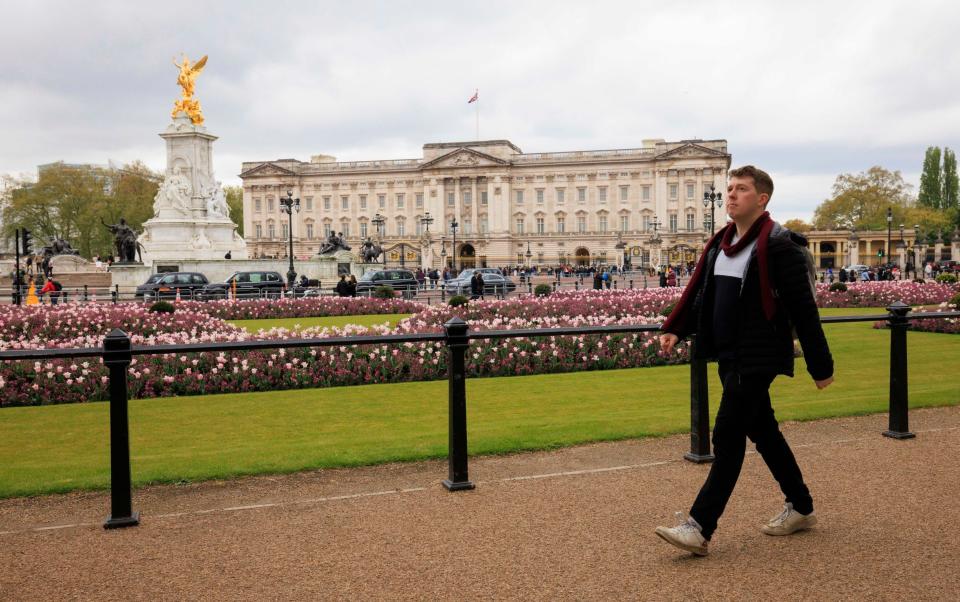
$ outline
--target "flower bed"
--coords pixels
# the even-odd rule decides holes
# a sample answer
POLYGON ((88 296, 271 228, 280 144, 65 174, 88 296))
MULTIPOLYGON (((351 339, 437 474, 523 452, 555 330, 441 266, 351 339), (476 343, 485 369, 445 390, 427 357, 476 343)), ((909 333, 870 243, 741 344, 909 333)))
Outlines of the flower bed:
POLYGON ((381 299, 361 297, 318 297, 293 299, 233 301, 222 300, 207 302, 199 302, 191 301, 179 303, 179 307, 203 313, 225 320, 315 317, 379 314, 414 313, 421 310, 423 305, 415 302, 399 299, 381 299))
POLYGON ((819 307, 843 308, 850 307, 877 307, 884 308, 898 301, 911 305, 935 305, 948 300, 959 290, 956 285, 932 283, 917 283, 910 281, 880 281, 876 282, 847 283, 848 290, 843 292, 831 292, 826 284, 817 284, 817 301, 819 307))
MULTIPOLYGON (((167 396, 441 379, 446 377, 446 351, 440 343, 410 343, 396 346, 378 345, 234 353, 146 356, 135 357, 128 373, 131 397, 167 396)), ((641 334, 474 341, 468 354, 467 369, 470 376, 498 376, 626 367, 686 362, 690 347, 681 344, 670 358, 660 356, 656 334, 641 334)), ((656 323, 663 319, 656 314, 666 300, 674 300, 675 291, 624 291, 616 294, 593 291, 560 294, 536 301, 521 299, 472 303, 460 313, 474 331, 548 327, 656 323)), ((135 344, 183 343, 204 340, 247 340, 253 336, 201 312, 208 304, 180 304, 176 314, 150 314, 140 306, 117 306, 113 313, 83 313, 89 307, 64 309, 40 308, 50 314, 46 320, 56 322, 55 314, 76 322, 71 340, 87 346, 99 345, 103 335, 114 327, 144 327, 151 335, 132 334, 135 344), (188 333, 175 331, 184 320, 193 325, 188 333), (93 318, 98 315, 104 319, 99 325, 93 318), (84 321, 71 317, 79 312, 84 321)), ((79 363, 68 360, 8 363, 0 368, 0 386, 7 386, 2 405, 30 405, 107 399, 105 366, 97 359, 79 363)), ((416 305, 422 311, 394 326, 317 328, 295 331, 279 328, 258 332, 256 338, 331 337, 364 334, 392 334, 442 331, 442 324, 455 314, 451 307, 416 305)), ((39 336, 18 341, 17 348, 46 347, 39 336)))

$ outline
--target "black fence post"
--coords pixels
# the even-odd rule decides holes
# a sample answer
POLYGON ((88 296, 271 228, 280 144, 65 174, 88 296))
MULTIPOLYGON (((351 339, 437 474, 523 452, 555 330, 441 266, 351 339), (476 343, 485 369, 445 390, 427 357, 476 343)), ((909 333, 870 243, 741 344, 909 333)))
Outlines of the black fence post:
POLYGON ((886 308, 890 313, 888 324, 891 332, 890 361, 889 414, 889 428, 881 434, 885 436, 896 439, 905 439, 914 438, 915 434, 909 431, 908 420, 908 366, 907 343, 906 339, 908 323, 906 316, 911 307, 899 301, 886 308))
POLYGON ((467 426, 465 380, 466 382, 465 356, 469 343, 467 323, 458 317, 454 317, 444 324, 446 334, 446 343, 449 351, 448 364, 449 391, 448 396, 449 411, 448 444, 448 478, 442 484, 450 491, 473 489, 475 485, 468 478, 468 467, 467 426))
POLYGON ((132 359, 131 342, 127 334, 119 329, 114 329, 104 338, 104 363, 109 369, 110 405, 111 501, 111 513, 104 524, 104 528, 109 529, 129 527, 139 525, 139 513, 132 512, 132 495, 129 440, 127 374, 132 359))
POLYGON ((84 283, 83 288, 83 299, 84 303, 89 301, 89 296, 88 285, 84 283))
POLYGON ((111 291, 112 302, 113 304, 117 304, 118 300, 118 293, 115 289, 114 291, 111 291))
POLYGON ((714 457, 710 451, 710 425, 709 402, 709 388, 707 374, 707 361, 695 358, 696 348, 696 341, 694 336, 691 340, 690 358, 691 426, 691 446, 690 451, 684 455, 685 459, 695 463, 708 463, 713 461, 714 457))

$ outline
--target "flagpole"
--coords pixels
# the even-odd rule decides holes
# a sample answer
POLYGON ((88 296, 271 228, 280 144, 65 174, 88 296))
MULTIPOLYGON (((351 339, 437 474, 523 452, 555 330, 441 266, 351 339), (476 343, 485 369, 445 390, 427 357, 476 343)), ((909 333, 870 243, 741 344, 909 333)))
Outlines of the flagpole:
POLYGON ((478 141, 480 140, 479 131, 479 97, 476 102, 476 140, 478 141))

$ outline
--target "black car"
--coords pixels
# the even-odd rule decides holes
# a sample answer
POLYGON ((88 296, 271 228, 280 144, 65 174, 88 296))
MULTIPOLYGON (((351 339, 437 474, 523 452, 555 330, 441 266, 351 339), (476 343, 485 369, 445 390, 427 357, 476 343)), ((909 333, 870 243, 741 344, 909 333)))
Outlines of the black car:
POLYGON ((182 300, 191 299, 209 282, 206 276, 200 273, 188 272, 170 272, 166 273, 159 273, 151 275, 147 282, 137 287, 135 294, 135 298, 141 298, 147 301, 165 298, 176 298, 178 291, 182 300))
POLYGON ((416 294, 419 284, 412 271, 400 269, 370 270, 357 280, 357 294, 369 294, 374 289, 381 286, 387 286, 408 296, 416 294))
POLYGON ((222 282, 210 283, 203 288, 198 294, 205 300, 224 299, 234 296, 240 299, 263 298, 278 298, 282 296, 286 286, 284 281, 279 272, 271 271, 243 271, 234 273, 222 282))

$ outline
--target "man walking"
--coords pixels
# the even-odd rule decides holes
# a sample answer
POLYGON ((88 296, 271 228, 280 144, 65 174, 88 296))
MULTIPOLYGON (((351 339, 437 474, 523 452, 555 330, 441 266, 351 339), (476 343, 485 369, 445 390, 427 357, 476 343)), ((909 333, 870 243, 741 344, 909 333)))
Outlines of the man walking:
POLYGON ((695 353, 698 358, 717 359, 723 390, 713 434, 715 461, 689 513, 677 527, 657 527, 656 534, 674 546, 701 556, 707 554, 708 544, 739 477, 749 436, 779 485, 786 501, 783 511, 761 528, 767 535, 788 535, 816 524, 812 498, 790 448, 779 429, 770 401, 769 388, 777 374, 793 376, 794 350, 791 330, 795 329, 804 353, 807 369, 820 390, 833 382, 833 361, 820 323, 804 250, 807 240, 775 223, 765 209, 774 190, 769 174, 751 165, 730 171, 726 209, 732 221, 710 240, 677 306, 663 325, 660 340, 663 352, 670 353, 680 338, 696 333, 695 353))

